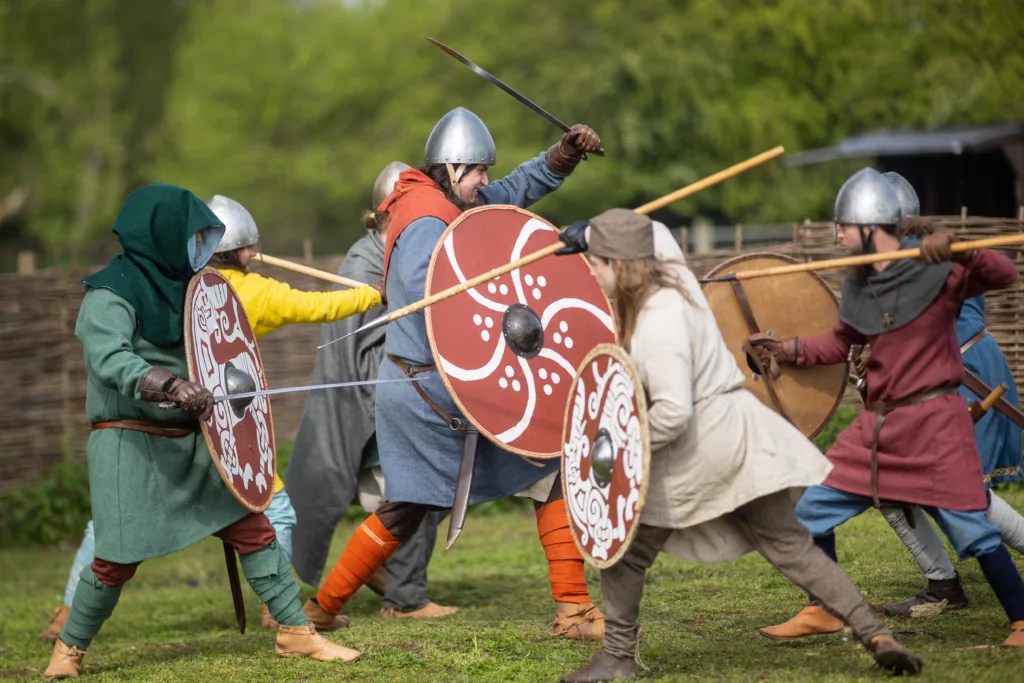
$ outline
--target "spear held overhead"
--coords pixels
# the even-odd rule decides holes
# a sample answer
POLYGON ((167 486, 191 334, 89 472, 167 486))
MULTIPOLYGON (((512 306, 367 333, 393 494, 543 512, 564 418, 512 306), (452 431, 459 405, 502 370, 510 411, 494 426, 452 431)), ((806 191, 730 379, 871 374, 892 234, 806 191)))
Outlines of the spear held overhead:
MULTIPOLYGON (((922 254, 919 248, 847 257, 821 261, 774 267, 760 270, 734 272, 723 276, 701 279, 700 284, 737 281, 802 272, 823 270, 864 265, 887 261, 918 258, 922 254)), ((1024 234, 1019 234, 971 241, 955 242, 950 247, 951 251, 956 253, 986 248, 994 248, 1024 244, 1024 234)))
MULTIPOLYGON (((513 262, 493 269, 459 284, 426 297, 418 301, 374 319, 353 331, 339 338, 318 346, 318 350, 350 336, 377 327, 473 288, 490 280, 551 255, 565 247, 561 241, 525 256, 513 262)), ((780 146, 714 174, 670 194, 635 209, 639 213, 645 214, 691 195, 734 176, 784 153, 784 149, 780 146)))

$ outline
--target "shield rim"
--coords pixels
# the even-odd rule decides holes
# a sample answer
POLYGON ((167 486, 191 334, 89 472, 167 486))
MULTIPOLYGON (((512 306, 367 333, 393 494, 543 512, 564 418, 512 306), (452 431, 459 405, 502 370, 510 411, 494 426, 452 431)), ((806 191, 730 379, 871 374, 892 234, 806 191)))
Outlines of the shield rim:
POLYGON ((651 459, 650 433, 645 390, 637 369, 628 352, 618 344, 603 343, 592 349, 580 364, 571 384, 563 422, 562 442, 563 450, 559 471, 563 496, 566 501, 569 495, 565 473, 565 448, 573 404, 571 397, 575 395, 576 386, 582 374, 598 355, 611 355, 625 367, 634 383, 634 394, 644 447, 643 456, 643 477, 634 514, 633 523, 618 551, 607 560, 599 560, 592 557, 581 544, 574 526, 570 520, 569 526, 576 546, 587 563, 599 569, 606 569, 618 563, 629 549, 639 529, 650 483, 651 459))
MULTIPOLYGON (((482 436, 501 449, 524 458, 539 460, 553 460, 562 457, 562 450, 541 454, 508 445, 500 441, 488 430, 475 421, 459 396, 454 390, 440 362, 433 333, 431 306, 425 308, 425 326, 433 360, 438 373, 449 395, 467 421, 471 422, 482 436)), ((471 208, 465 211, 448 225, 438 240, 432 253, 425 282, 425 298, 430 296, 434 271, 438 256, 448 235, 465 217, 478 213, 499 208, 512 210, 543 222, 559 233, 559 229, 546 219, 523 208, 506 204, 489 204, 471 208)), ((608 312, 614 321, 614 311, 604 291, 597 287, 608 312)), ((593 272, 584 254, 576 254, 584 263, 589 271, 593 272)), ((619 339, 617 329, 613 329, 613 333, 616 343, 619 339)))
MULTIPOLYGON (((789 255, 775 252, 753 252, 732 257, 715 266, 705 274, 705 278, 720 276, 726 268, 746 260, 769 257, 778 259, 791 264, 799 264, 801 261, 789 255)), ((845 379, 849 376, 850 368, 850 363, 848 359, 845 363, 846 370, 843 381, 831 409, 818 427, 810 434, 805 436, 810 440, 814 439, 829 423, 841 404, 846 392, 849 382, 845 379)), ((835 304, 838 310, 839 299, 821 276, 816 271, 802 271, 807 274, 813 276, 812 280, 825 291, 835 304)), ((705 283, 701 285, 702 292, 709 284, 722 284, 720 283, 705 283)))
MULTIPOLYGON (((190 378, 196 376, 191 330, 191 313, 194 290, 204 274, 212 274, 222 280, 228 287, 232 294, 239 302, 242 314, 252 336, 258 362, 264 370, 264 380, 261 387, 259 378, 253 378, 258 386, 258 390, 267 390, 265 379, 266 371, 252 326, 240 297, 225 276, 212 267, 206 266, 192 277, 186 290, 185 327, 184 334, 187 366, 190 378)), ((275 494, 274 490, 277 476, 276 447, 275 432, 273 426, 272 407, 268 398, 268 410, 267 417, 271 450, 273 458, 272 464, 275 477, 275 484, 270 486, 266 503, 261 506, 254 506, 244 500, 227 478, 222 465, 217 458, 213 440, 206 422, 200 420, 200 426, 206 442, 209 454, 221 478, 222 482, 236 500, 245 508, 256 513, 264 512, 270 505, 275 494)))

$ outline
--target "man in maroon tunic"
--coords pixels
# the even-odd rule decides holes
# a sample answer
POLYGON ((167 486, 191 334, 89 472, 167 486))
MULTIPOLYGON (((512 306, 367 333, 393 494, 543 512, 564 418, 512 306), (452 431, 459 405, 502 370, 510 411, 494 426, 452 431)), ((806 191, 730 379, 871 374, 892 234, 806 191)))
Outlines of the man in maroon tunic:
MULTIPOLYGON (((766 362, 812 365, 844 363, 851 346, 870 344, 872 351, 866 367, 867 407, 837 439, 826 455, 835 467, 823 484, 807 489, 797 507, 798 518, 811 532, 817 545, 836 560, 834 528, 874 506, 905 503, 922 506, 936 521, 962 559, 975 557, 1012 623, 1005 646, 1024 647, 1024 583, 1002 543, 999 530, 986 519, 988 501, 969 412, 956 391, 963 373, 955 322, 963 300, 1012 285, 1018 274, 1012 259, 991 250, 952 253, 950 246, 957 238, 940 230, 921 241, 922 260, 899 260, 852 268, 844 280, 838 321, 830 332, 812 339, 751 337, 748 346, 766 362)), ((900 213, 899 198, 889 182, 873 169, 865 168, 849 178, 838 194, 835 207, 837 236, 850 254, 889 252, 913 247, 895 235, 900 213)), ((811 596, 811 603, 786 623, 760 630, 766 637, 784 639, 841 631, 842 623, 811 596)))

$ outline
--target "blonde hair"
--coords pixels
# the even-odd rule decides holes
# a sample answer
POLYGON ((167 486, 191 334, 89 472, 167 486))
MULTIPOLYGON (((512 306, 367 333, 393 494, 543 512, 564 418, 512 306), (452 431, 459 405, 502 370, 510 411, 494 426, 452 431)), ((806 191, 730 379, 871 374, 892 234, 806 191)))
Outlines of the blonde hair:
POLYGON ((671 265, 679 262, 659 260, 656 256, 643 259, 633 260, 607 259, 614 271, 616 280, 612 300, 621 345, 628 351, 634 333, 641 308, 649 297, 660 288, 675 289, 690 306, 695 303, 671 265))

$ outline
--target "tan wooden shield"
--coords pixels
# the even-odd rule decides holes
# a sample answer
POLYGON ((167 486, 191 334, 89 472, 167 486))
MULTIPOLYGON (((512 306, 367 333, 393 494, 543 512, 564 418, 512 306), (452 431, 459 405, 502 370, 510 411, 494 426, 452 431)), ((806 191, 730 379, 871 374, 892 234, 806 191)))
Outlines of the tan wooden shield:
MULTIPOLYGON (((561 457, 562 417, 568 398, 569 384, 581 360, 598 344, 616 341, 613 311, 582 254, 546 257, 426 308, 425 328, 439 374, 457 406, 483 436, 505 450, 527 457, 550 459, 561 457), (515 348, 511 327, 526 322, 534 325, 540 342, 528 352, 515 348)), ((468 210, 449 225, 433 251, 425 285, 426 295, 442 290, 558 242, 558 230, 548 222, 526 210, 506 205, 489 205, 468 210)))
POLYGON ((629 355, 617 344, 601 344, 593 349, 582 362, 571 385, 563 430, 562 482, 570 526, 577 546, 588 563, 599 568, 607 568, 619 561, 630 545, 639 526, 650 478, 650 441, 644 389, 629 355))
MULTIPOLYGON (((267 390, 267 385, 261 358, 250 323, 236 292, 225 278, 214 269, 206 268, 192 279, 186 294, 184 339, 190 379, 206 387, 216 396, 228 395, 225 371, 231 366, 247 374, 254 380, 257 390, 267 390)), ((239 411, 227 401, 216 401, 211 418, 201 424, 210 453, 224 482, 237 500, 250 511, 261 512, 268 507, 273 496, 276 470, 275 444, 270 404, 267 396, 258 396, 243 410, 239 411)))
MULTIPOLYGON (((708 283, 702 287, 727 345, 746 377, 746 387, 766 405, 785 417, 805 435, 812 438, 826 425, 842 399, 848 381, 849 363, 814 367, 783 366, 780 377, 775 378, 759 373, 753 360, 748 358, 744 345, 750 335, 758 332, 779 338, 792 336, 812 337, 829 332, 837 319, 838 303, 834 294, 822 278, 813 271, 741 281, 708 283)), ((735 272, 767 268, 799 262, 789 256, 770 253, 751 253, 731 259, 710 270, 705 277, 713 277, 735 272)))

